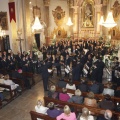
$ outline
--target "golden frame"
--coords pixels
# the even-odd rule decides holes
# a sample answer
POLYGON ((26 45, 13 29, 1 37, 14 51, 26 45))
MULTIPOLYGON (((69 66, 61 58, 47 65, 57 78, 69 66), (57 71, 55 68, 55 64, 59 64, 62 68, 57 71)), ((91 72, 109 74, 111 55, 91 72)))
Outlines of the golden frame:
POLYGON ((82 21, 81 26, 84 28, 93 28, 94 26, 94 16, 95 12, 94 5, 94 3, 95 5, 94 0, 85 0, 84 2, 83 0, 82 6, 80 7, 82 7, 81 11, 82 15, 82 21))
POLYGON ((36 4, 36 6, 33 6, 33 17, 35 20, 35 16, 38 16, 40 20, 41 18, 41 11, 40 6, 39 8, 36 4))
POLYGON ((8 23, 7 12, 0 12, 0 25, 2 28, 2 30, 8 30, 8 23))

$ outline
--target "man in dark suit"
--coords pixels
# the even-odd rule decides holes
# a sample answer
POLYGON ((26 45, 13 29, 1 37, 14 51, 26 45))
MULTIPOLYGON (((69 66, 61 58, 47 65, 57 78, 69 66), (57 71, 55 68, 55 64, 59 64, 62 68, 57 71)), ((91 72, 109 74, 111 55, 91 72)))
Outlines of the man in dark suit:
POLYGON ((91 86, 89 87, 89 91, 91 91, 95 94, 99 94, 99 86, 96 81, 93 81, 91 86))
POLYGON ((57 85, 59 86, 57 87, 64 88, 65 88, 67 83, 67 82, 64 81, 64 79, 61 79, 59 80, 57 85))
POLYGON ((78 90, 79 88, 81 92, 88 92, 88 86, 85 80, 82 80, 80 84, 79 86, 78 84, 78 90))
POLYGON ((106 110, 104 114, 104 116, 99 116, 98 115, 97 120, 113 120, 112 117, 112 112, 110 110, 106 110))
POLYGON ((49 90, 47 89, 48 85, 48 79, 49 77, 48 68, 45 62, 43 62, 42 71, 42 75, 43 83, 44 91, 45 91, 49 90))

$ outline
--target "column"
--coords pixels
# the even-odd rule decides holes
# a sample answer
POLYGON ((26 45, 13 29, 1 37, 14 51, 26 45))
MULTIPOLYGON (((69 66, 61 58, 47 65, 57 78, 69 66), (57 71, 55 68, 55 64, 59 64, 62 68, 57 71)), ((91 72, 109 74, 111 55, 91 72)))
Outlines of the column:
POLYGON ((74 21, 73 29, 74 39, 78 39, 78 25, 79 27, 78 20, 78 6, 73 6, 74 10, 73 16, 74 20, 74 21))

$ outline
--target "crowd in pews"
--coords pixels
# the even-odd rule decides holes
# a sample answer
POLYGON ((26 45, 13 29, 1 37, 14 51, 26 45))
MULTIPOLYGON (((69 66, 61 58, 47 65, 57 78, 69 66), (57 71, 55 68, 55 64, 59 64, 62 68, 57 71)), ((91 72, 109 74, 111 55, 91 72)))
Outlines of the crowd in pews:
POLYGON ((35 107, 36 112, 41 113, 47 115, 51 118, 55 118, 58 120, 62 120, 60 119, 67 120, 104 120, 117 120, 120 115, 120 114, 116 112, 120 112, 118 111, 120 110, 115 108, 119 106, 117 106, 120 101, 118 100, 117 104, 113 101, 112 100, 110 95, 106 94, 103 99, 101 97, 101 99, 96 98, 94 93, 90 91, 88 92, 87 93, 85 97, 83 94, 85 92, 81 92, 80 89, 77 89, 72 92, 68 89, 63 87, 64 88, 60 88, 57 86, 57 87, 54 85, 50 86, 50 91, 49 89, 47 97, 48 96, 46 101, 44 101, 46 106, 45 108, 42 101, 40 100, 38 100, 37 104, 35 107), (71 107, 68 106, 72 104, 70 103, 73 103, 77 105, 83 105, 83 106, 80 111, 80 109, 75 110, 75 108, 71 107), (97 115, 93 109, 94 112, 91 112, 92 107, 93 108, 96 108, 96 110, 100 108, 100 111, 97 115), (112 117, 113 111, 117 111, 113 113, 117 114, 117 118, 113 115, 112 117), (62 101, 65 102, 66 102, 64 107, 61 103, 62 101), (55 100, 58 100, 57 104, 53 102, 55 102, 55 100), (47 102, 48 104, 45 103, 47 102))

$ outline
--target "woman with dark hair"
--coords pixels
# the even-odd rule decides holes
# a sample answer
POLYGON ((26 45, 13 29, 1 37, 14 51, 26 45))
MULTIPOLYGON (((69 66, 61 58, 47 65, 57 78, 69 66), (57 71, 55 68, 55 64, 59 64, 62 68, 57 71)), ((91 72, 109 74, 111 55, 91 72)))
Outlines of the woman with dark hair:
POLYGON ((111 96, 107 94, 103 97, 105 98, 99 103, 99 107, 105 109, 114 110, 115 107, 113 102, 111 100, 111 96))
POLYGON ((47 107, 49 108, 47 111, 48 116, 53 117, 51 118, 56 118, 58 116, 62 113, 64 113, 62 111, 56 108, 55 107, 54 103, 52 102, 50 102, 47 107))

